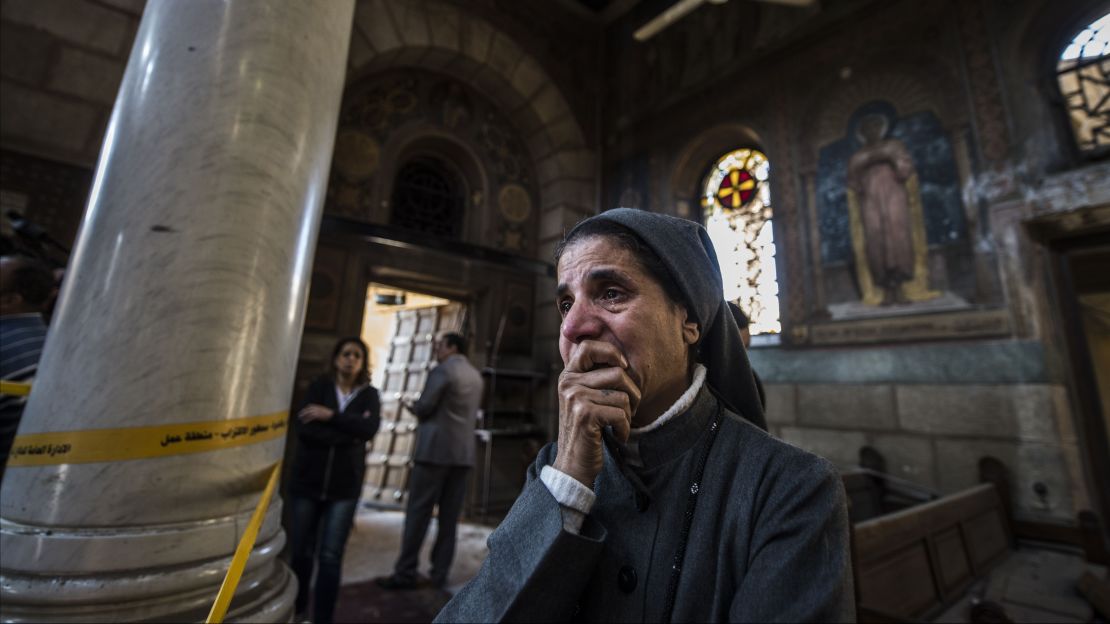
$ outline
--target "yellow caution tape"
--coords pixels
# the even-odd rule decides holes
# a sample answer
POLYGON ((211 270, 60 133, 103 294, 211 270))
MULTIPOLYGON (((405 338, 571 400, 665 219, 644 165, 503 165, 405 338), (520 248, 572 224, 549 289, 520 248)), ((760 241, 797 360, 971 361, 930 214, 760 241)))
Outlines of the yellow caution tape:
POLYGON ((0 394, 18 396, 25 396, 29 395, 31 388, 31 384, 6 381, 0 381, 0 394))
POLYGON ((263 442, 285 435, 288 412, 283 411, 270 414, 236 419, 142 427, 79 430, 75 431, 25 434, 15 437, 7 465, 10 468, 50 465, 125 461, 221 450, 263 442))
POLYGON ((238 544, 227 573, 207 618, 206 624, 218 624, 222 622, 239 583, 247 561, 257 539, 258 533, 276 485, 280 471, 281 460, 273 466, 268 482, 260 500, 238 544))
MULTIPOLYGON (((13 467, 121 461, 227 449, 271 440, 284 434, 288 412, 280 412, 247 418, 158 426, 28 434, 15 437, 7 465, 13 467)), ((225 616, 255 544, 280 474, 281 460, 271 470, 267 485, 238 544, 227 572, 205 624, 220 624, 225 616)), ((32 388, 30 384, 0 381, 0 394, 27 396, 32 388)))

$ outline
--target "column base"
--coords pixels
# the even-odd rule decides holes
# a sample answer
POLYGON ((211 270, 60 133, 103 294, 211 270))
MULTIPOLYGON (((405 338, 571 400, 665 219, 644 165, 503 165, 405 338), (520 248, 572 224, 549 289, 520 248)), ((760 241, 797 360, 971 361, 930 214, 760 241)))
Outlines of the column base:
MULTIPOLYGON (((0 567, 0 620, 7 622, 130 622, 134 621, 203 622, 211 608, 232 559, 226 556, 176 565, 157 565, 147 568, 118 571, 71 573, 48 572, 44 573, 0 567)), ((252 622, 286 622, 292 619, 297 582, 289 567, 277 557, 286 543, 284 531, 277 530, 265 541, 255 545, 225 621, 252 622)), ((19 528, 26 531, 29 527, 6 522, 0 529, 10 539, 19 528)), ((47 558, 57 561, 65 553, 53 548, 47 558)), ((72 568, 85 568, 90 562, 74 562, 72 568)), ((168 553, 146 552, 153 560, 168 553)), ((82 548, 68 549, 72 555, 82 548)), ((178 548, 189 548, 179 542, 178 548)), ((113 567, 106 561, 104 568, 113 567)))

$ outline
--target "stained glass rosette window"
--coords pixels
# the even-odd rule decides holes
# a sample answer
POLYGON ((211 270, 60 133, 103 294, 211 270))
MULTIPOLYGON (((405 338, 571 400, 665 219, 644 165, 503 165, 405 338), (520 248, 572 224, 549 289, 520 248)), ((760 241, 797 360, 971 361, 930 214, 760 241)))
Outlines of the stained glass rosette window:
POLYGON ((1064 50, 1057 66, 1057 77, 1078 146, 1083 151, 1101 150, 1110 147, 1110 13, 1095 21, 1078 33, 1064 50))
POLYGON ((736 210, 748 204, 755 195, 760 184, 749 170, 736 168, 728 171, 720 181, 717 188, 716 197, 719 204, 727 210, 736 210))
POLYGON ((751 334, 776 334, 780 332, 777 276, 775 262, 775 244, 773 239, 768 160, 764 154, 754 149, 739 149, 725 155, 717 161, 706 176, 701 200, 706 228, 713 242, 723 274, 725 299, 736 302, 749 315, 751 334))

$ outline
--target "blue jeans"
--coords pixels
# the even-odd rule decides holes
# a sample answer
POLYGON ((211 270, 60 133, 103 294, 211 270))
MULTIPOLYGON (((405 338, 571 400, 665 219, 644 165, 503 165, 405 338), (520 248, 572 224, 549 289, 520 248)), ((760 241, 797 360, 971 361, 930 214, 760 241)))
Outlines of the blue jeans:
POLYGON ((314 564, 314 558, 318 560, 313 607, 313 621, 317 624, 331 624, 340 583, 342 557, 357 506, 357 499, 332 500, 321 501, 308 498, 294 497, 292 501, 292 567, 299 584, 295 606, 297 613, 303 613, 307 608, 314 564))

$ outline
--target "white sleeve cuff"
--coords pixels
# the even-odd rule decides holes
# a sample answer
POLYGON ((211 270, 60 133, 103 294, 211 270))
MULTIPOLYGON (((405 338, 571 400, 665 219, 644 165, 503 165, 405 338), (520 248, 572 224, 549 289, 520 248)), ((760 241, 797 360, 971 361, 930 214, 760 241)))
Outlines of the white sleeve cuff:
POLYGON ((544 466, 541 471, 540 478, 559 504, 563 522, 564 530, 575 534, 579 533, 586 516, 590 511, 596 499, 595 493, 587 487, 572 477, 550 466, 544 466))

